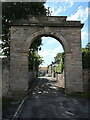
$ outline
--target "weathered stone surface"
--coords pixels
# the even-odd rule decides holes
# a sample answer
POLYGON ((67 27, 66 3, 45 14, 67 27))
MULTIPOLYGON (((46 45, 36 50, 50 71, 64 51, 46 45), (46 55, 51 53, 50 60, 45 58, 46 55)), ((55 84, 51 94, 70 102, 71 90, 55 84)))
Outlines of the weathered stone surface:
POLYGON ((1 101, 2 93, 2 59, 0 57, 0 99, 1 101))
POLYGON ((9 77, 10 73, 10 62, 8 58, 3 58, 2 61, 2 96, 8 97, 10 89, 10 75, 9 77))
POLYGON ((80 21, 66 21, 66 17, 62 16, 56 17, 55 16, 51 17, 35 17, 33 16, 28 19, 30 20, 19 20, 11 23, 11 40, 10 47, 11 51, 10 62, 10 87, 11 91, 15 92, 19 92, 20 91, 25 92, 28 88, 28 58, 27 54, 30 46, 37 38, 44 36, 49 36, 57 39, 62 45, 64 49, 65 53, 65 64, 64 68, 65 74, 65 88, 68 93, 75 92, 83 92, 83 87, 82 68, 82 62, 81 43, 81 29, 83 26, 80 21))
POLYGON ((0 59, 0 119, 2 119, 2 59, 0 59))
POLYGON ((90 69, 83 69, 83 78, 84 86, 84 90, 86 93, 89 89, 90 91, 90 69))
POLYGON ((83 27, 83 23, 82 25, 80 21, 66 21, 66 18, 68 17, 64 16, 57 16, 59 17, 55 16, 50 16, 46 17, 42 16, 44 17, 36 16, 32 16, 28 19, 30 20, 17 20, 10 23, 10 25, 15 26, 22 26, 20 25, 27 26, 46 26, 51 27, 49 26, 56 27, 83 27))

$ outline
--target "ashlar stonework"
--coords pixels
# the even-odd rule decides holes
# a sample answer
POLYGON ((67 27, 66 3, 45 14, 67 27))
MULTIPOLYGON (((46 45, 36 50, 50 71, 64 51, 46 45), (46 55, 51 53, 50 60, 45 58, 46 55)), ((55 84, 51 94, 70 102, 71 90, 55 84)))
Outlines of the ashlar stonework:
POLYGON ((29 77, 28 70, 28 53, 30 45, 38 38, 44 36, 48 37, 46 36, 52 37, 59 41, 62 45, 64 49, 65 53, 65 61, 64 70, 65 76, 64 74, 65 80, 65 89, 67 93, 76 92, 83 92, 83 87, 82 68, 82 61, 81 42, 81 29, 83 26, 80 21, 67 21, 66 18, 68 17, 64 16, 54 16, 42 17, 36 16, 32 16, 27 20, 21 20, 13 21, 11 24, 11 33, 10 52, 10 89, 12 93, 16 92, 17 93, 26 93, 24 92, 28 90, 28 81, 29 77))

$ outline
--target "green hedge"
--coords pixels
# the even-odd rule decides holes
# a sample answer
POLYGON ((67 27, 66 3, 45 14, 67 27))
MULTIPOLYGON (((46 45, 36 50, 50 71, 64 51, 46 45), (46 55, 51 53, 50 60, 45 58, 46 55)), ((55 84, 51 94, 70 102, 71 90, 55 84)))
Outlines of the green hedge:
POLYGON ((64 62, 64 55, 62 55, 64 54, 60 55, 60 61, 58 65, 58 67, 57 65, 54 69, 53 67, 53 71, 55 71, 57 73, 62 73, 63 72, 64 62))
POLYGON ((86 48, 83 48, 82 51, 82 63, 83 69, 90 69, 90 49, 86 48))

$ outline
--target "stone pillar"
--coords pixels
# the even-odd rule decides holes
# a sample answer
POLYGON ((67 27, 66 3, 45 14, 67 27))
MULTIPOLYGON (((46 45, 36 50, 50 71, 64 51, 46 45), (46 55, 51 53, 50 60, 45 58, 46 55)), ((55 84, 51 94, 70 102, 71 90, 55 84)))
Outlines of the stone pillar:
POLYGON ((28 89, 28 74, 29 76, 28 71, 28 53, 24 50, 23 50, 21 46, 22 46, 24 40, 24 36, 23 29, 21 28, 16 27, 12 27, 11 30, 11 34, 10 49, 10 89, 11 93, 19 94, 23 95, 22 94, 26 93, 26 92, 28 89))
POLYGON ((81 55, 79 56, 73 57, 76 55, 72 56, 74 55, 71 53, 66 53, 65 56, 65 84, 66 92, 68 93, 79 92, 83 92, 83 84, 82 69, 82 61, 80 57, 81 57, 81 55))
POLYGON ((2 59, 0 57, 0 119, 2 119, 2 59))
POLYGON ((12 93, 15 92, 17 93, 15 94, 19 93, 24 94, 28 89, 28 57, 22 53, 18 54, 14 53, 12 57, 11 55, 10 64, 10 90, 12 93))

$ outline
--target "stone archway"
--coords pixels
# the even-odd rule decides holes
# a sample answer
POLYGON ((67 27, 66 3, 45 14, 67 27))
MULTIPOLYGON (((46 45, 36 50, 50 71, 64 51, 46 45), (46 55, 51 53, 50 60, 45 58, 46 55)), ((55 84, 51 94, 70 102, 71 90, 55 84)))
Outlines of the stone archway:
POLYGON ((25 42, 25 43, 22 47, 23 52, 24 50, 27 51, 28 50, 30 46, 34 41, 35 40, 40 37, 47 36, 45 37, 49 36, 47 37, 52 37, 59 41, 62 45, 66 53, 71 53, 70 45, 69 44, 62 35, 52 31, 53 30, 49 30, 49 27, 47 31, 46 32, 45 27, 43 30, 36 32, 29 36, 25 42), (23 47, 26 46, 28 47, 23 47))
POLYGON ((28 50, 31 44, 36 38, 44 36, 48 36, 56 38, 63 46, 63 47, 65 51, 65 86, 66 92, 70 93, 73 92, 82 92, 83 90, 82 68, 82 63, 81 44, 81 29, 83 26, 84 25, 79 22, 81 21, 66 21, 66 17, 65 16, 61 16, 57 17, 56 16, 50 17, 39 17, 35 16, 37 17, 30 17, 30 19, 21 21, 23 20, 14 21, 11 26, 11 32, 10 57, 10 84, 11 92, 22 92, 24 93, 28 88, 28 50))

